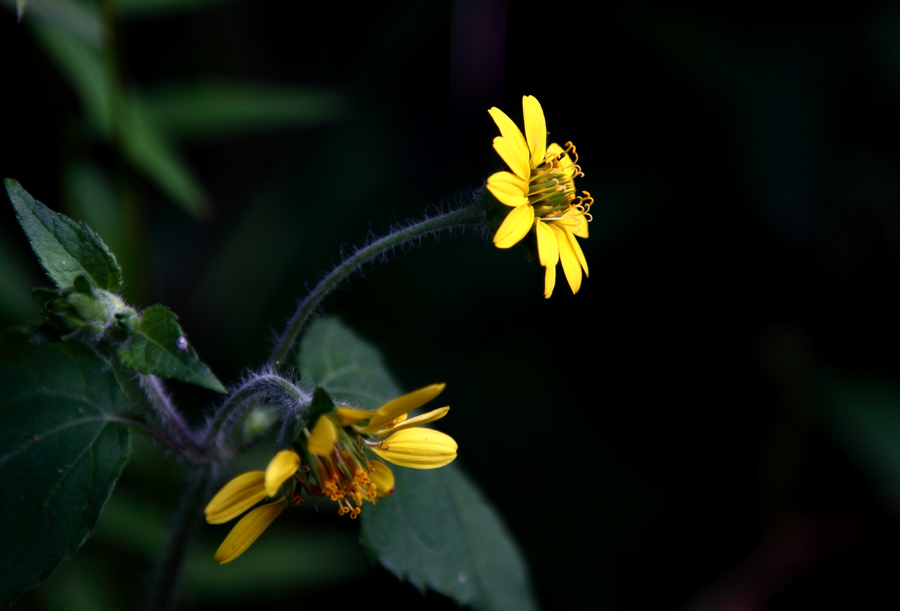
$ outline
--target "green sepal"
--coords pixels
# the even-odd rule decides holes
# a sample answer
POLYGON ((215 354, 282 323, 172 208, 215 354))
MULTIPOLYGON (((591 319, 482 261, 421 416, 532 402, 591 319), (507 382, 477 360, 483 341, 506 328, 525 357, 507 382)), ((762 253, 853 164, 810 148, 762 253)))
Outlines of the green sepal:
POLYGON ((164 305, 153 305, 144 310, 127 343, 118 348, 117 355, 124 365, 140 373, 181 380, 222 393, 227 393, 226 389, 206 365, 200 360, 192 346, 188 343, 180 326, 177 322, 177 315, 164 305))
POLYGON ((58 565, 75 553, 90 536, 121 472, 130 457, 129 428, 119 420, 130 407, 130 402, 123 392, 115 366, 91 347, 79 341, 60 342, 36 346, 28 343, 24 337, 12 338, 5 333, 0 348, 0 464, 0 511, 4 526, 0 530, 0 605, 4 606, 48 577, 58 565))
POLYGON ((86 225, 53 211, 26 192, 16 180, 6 178, 5 186, 17 215, 17 219, 24 231, 37 257, 48 276, 59 288, 72 286, 79 275, 85 275, 95 287, 111 292, 120 291, 122 284, 121 271, 113 254, 98 235, 86 225))

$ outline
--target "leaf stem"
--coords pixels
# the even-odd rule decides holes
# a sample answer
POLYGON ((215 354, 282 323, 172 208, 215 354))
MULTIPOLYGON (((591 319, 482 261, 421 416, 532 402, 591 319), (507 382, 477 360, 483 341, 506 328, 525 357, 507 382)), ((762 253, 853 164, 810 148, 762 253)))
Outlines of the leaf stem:
POLYGON ((283 363, 311 315, 322 301, 326 297, 344 280, 363 266, 379 258, 386 252, 417 238, 435 234, 448 230, 484 224, 484 207, 479 202, 468 206, 426 219, 390 233, 359 249, 335 268, 305 297, 288 323, 286 330, 279 339, 267 363, 276 366, 283 363))

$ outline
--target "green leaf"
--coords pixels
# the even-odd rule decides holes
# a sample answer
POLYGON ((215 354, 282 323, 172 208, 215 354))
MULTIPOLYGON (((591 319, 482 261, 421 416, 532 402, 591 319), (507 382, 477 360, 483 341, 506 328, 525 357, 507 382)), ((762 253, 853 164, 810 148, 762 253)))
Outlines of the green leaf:
POLYGON ((83 223, 78 223, 66 216, 52 211, 25 191, 18 182, 12 179, 5 179, 5 185, 19 222, 48 277, 60 288, 71 286, 79 275, 86 275, 96 287, 115 293, 122 287, 121 271, 114 256, 99 236, 83 223))
POLYGON ((173 135, 183 138, 227 137, 261 129, 272 129, 287 126, 313 126, 337 120, 347 115, 348 105, 345 98, 337 92, 302 88, 273 87, 250 83, 238 83, 207 81, 168 87, 146 92, 144 99, 145 109, 155 122, 173 135))
MULTIPOLYGON (((462 471, 455 464, 432 470, 415 470, 393 467, 396 493, 372 506, 366 506, 362 513, 361 541, 379 562, 399 578, 408 580, 421 589, 429 588, 452 598, 458 603, 478 609, 525 611, 537 608, 530 590, 526 564, 500 517, 462 471)), ((311 324, 300 348, 300 372, 305 382, 314 382, 339 398, 373 408, 401 393, 385 365, 380 353, 336 319, 322 317, 311 324)))
POLYGON ((817 414, 818 418, 832 437, 836 439, 885 497, 900 511, 900 386, 886 379, 855 377, 831 373, 828 377, 828 381, 820 391, 817 414))
POLYGON ((16 5, 17 21, 21 21, 23 15, 27 4, 29 0, 16 0, 16 5))
POLYGON ((111 364, 88 346, 79 342, 66 342, 37 346, 21 341, 0 344, 0 477, 0 511, 4 526, 0 530, 0 605, 10 602, 48 577, 58 565, 73 554, 89 537, 120 473, 130 457, 129 429, 114 419, 130 407, 111 364))
POLYGON ((400 388, 391 375, 379 351, 361 338, 335 318, 318 318, 311 323, 301 343, 300 354, 300 371, 302 380, 315 382, 337 398, 364 408, 377 408, 385 402, 402 394, 400 388))
POLYGON ((168 308, 161 305, 155 305, 147 308, 143 313, 130 341, 118 349, 117 353, 122 363, 138 372, 168 378, 174 378, 210 389, 225 394, 226 389, 204 363, 200 361, 194 349, 188 343, 180 326, 177 322, 177 315, 168 308))

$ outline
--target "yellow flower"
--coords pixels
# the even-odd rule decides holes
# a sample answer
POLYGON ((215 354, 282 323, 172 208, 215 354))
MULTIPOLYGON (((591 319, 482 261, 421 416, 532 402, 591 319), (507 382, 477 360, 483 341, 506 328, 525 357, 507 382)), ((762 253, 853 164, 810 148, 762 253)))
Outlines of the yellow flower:
POLYGON ((359 516, 363 501, 375 502, 390 495, 394 489, 394 476, 389 467, 375 457, 409 468, 428 469, 443 466, 456 459, 457 443, 449 436, 436 430, 412 428, 437 420, 447 414, 449 407, 443 407, 414 418, 407 418, 408 412, 435 398, 444 388, 445 384, 436 384, 409 393, 382 405, 378 410, 368 411, 342 407, 319 416, 311 430, 305 429, 291 448, 277 452, 264 471, 253 471, 237 476, 226 484, 210 501, 204 511, 209 524, 225 523, 250 510, 234 527, 213 556, 221 564, 230 562, 242 554, 261 535, 288 504, 299 505, 302 501, 302 490, 317 498, 327 497, 338 504, 339 515, 359 516), (277 500, 249 510, 267 497, 277 500))
POLYGON ((488 178, 487 186, 492 195, 501 203, 512 208, 496 232, 492 242, 499 248, 509 248, 523 239, 534 226, 540 264, 545 267, 545 298, 550 298, 556 283, 556 265, 561 262, 566 278, 573 293, 577 293, 581 286, 582 270, 588 275, 587 263, 576 237, 587 238, 593 200, 588 192, 582 190, 583 196, 575 194, 574 179, 583 176, 577 161, 576 147, 568 141, 564 148, 555 143, 547 145, 547 130, 543 111, 536 97, 526 95, 523 99, 525 136, 505 113, 495 107, 488 111, 502 133, 493 142, 494 149, 512 171, 500 171, 488 178))

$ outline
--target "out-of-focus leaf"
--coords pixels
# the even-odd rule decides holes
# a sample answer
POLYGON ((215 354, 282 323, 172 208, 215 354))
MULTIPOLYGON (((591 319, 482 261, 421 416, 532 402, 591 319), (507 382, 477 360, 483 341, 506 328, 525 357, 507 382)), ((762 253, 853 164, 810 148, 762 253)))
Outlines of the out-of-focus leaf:
POLYGON ((79 2, 71 0, 16 0, 18 20, 23 22, 23 14, 27 4, 29 16, 26 22, 32 25, 43 22, 53 24, 60 27, 95 47, 99 47, 103 38, 103 27, 98 15, 98 8, 96 3, 79 2))
POLYGON ((143 313, 140 321, 129 342, 118 349, 117 354, 124 365, 141 373, 177 379, 204 387, 225 394, 225 388, 204 363, 200 361, 193 347, 189 345, 177 320, 176 314, 163 305, 155 305, 147 308, 143 313))
POLYGON ((874 378, 856 378, 830 374, 828 383, 822 388, 818 403, 818 417, 833 438, 837 439, 849 455, 895 507, 900 511, 900 386, 887 380, 874 378))
POLYGON ((117 0, 117 5, 119 12, 123 19, 138 19, 175 14, 187 11, 196 11, 234 0, 117 0))
MULTIPOLYGON (((529 586, 525 562, 499 516, 461 470, 453 464, 435 470, 413 470, 394 467, 395 494, 362 511, 362 542, 376 559, 399 578, 408 580, 421 589, 429 588, 450 597, 459 603, 478 609, 525 611, 536 608, 529 586)), ((334 318, 323 318, 313 322, 301 343, 300 368, 303 381, 315 383, 334 395, 364 407, 375 407, 400 394, 378 351, 334 318)))
POLYGON ((139 92, 130 92, 127 96, 116 84, 116 80, 110 76, 107 65, 102 59, 100 50, 62 28, 47 22, 34 27, 35 38, 58 67, 78 95, 82 108, 91 126, 113 145, 119 147, 122 154, 163 192, 194 217, 202 217, 209 212, 209 201, 203 190, 175 149, 164 130, 154 123, 144 110, 139 92))
POLYGON ((52 211, 25 191, 17 181, 6 178, 5 185, 19 222, 25 232, 34 251, 50 279, 60 288, 73 285, 78 276, 84 275, 90 278, 96 287, 112 292, 119 291, 122 282, 121 271, 114 257, 98 235, 82 223, 78 223, 66 216, 52 211))
POLYGON ((220 137, 266 128, 317 125, 339 119, 346 114, 348 105, 343 95, 332 91, 267 86, 245 83, 201 82, 174 86, 146 92, 144 96, 145 108, 156 124, 165 128, 169 133, 183 138, 220 137))
POLYGON ((0 344, 0 485, 0 511, 4 526, 0 530, 0 603, 9 602, 47 578, 60 563, 72 555, 90 536, 101 511, 130 455, 129 429, 115 419, 129 407, 111 363, 81 342, 64 342, 35 346, 21 339, 0 344))

